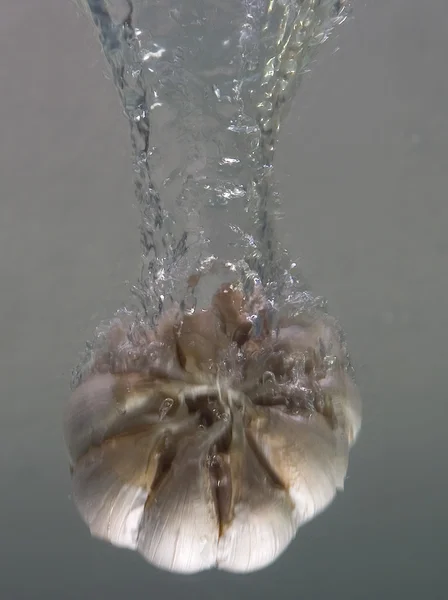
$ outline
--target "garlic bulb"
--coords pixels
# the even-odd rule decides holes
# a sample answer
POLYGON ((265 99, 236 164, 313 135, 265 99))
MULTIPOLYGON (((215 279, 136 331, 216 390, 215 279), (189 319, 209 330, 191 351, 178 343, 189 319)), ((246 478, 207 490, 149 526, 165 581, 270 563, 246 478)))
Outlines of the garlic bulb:
POLYGON ((246 299, 237 283, 221 285, 208 308, 185 314, 175 310, 165 316, 153 330, 144 326, 137 328, 117 319, 108 330, 105 351, 97 352, 79 386, 74 391, 67 408, 65 432, 72 468, 74 502, 93 535, 116 545, 137 550, 154 566, 183 574, 214 568, 237 572, 251 572, 271 564, 288 546, 300 526, 325 509, 343 486, 348 464, 348 453, 359 432, 361 420, 360 401, 334 321, 324 314, 279 319, 274 329, 260 295, 246 299))

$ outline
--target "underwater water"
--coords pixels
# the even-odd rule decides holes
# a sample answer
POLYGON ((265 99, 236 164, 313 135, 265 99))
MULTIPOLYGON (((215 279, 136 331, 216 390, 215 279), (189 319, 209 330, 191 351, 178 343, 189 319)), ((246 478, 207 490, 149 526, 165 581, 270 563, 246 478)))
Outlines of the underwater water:
POLYGON ((1 59, 11 85, 4 93, 4 128, 15 114, 16 134, 4 148, 5 203, 0 221, 3 277, 2 362, 4 502, 2 596, 9 598, 79 598, 166 595, 170 597, 284 596, 343 597, 444 597, 442 564, 446 527, 443 467, 445 398, 444 381, 446 316, 443 307, 447 281, 445 175, 446 125, 445 82, 430 74, 444 54, 443 37, 437 34, 444 3, 427 3, 424 21, 419 6, 399 1, 358 8, 355 21, 346 26, 304 85, 279 146, 276 166, 286 217, 279 225, 315 289, 326 297, 346 330, 366 408, 364 429, 352 459, 345 492, 324 515, 302 529, 286 554, 270 569, 241 579, 214 573, 184 579, 156 571, 132 554, 93 541, 74 512, 59 425, 71 370, 78 353, 101 317, 108 317, 129 294, 125 282, 138 276, 139 249, 135 234, 138 219, 129 206, 132 190, 127 133, 113 87, 103 76, 104 66, 91 32, 71 8, 47 1, 48 8, 12 8, 2 26, 13 49, 10 32, 17 31, 16 57, 22 57, 22 70, 1 59), (47 38, 37 37, 36 30, 52 32, 47 38), (33 28, 26 37, 23 28, 32 21, 33 28), (97 107, 93 99, 92 88, 100 95, 97 107), (338 43, 342 50, 330 55, 338 43), (55 54, 54 46, 67 49, 55 54))
POLYGON ((237 0, 221 3, 212 0, 156 2, 141 0, 86 0, 81 4, 97 27, 103 51, 130 126, 136 194, 142 217, 140 228, 143 258, 142 273, 133 291, 137 295, 145 314, 150 318, 186 299, 187 275, 207 271, 216 259, 224 264, 232 262, 237 270, 251 271, 264 287, 272 302, 291 301, 301 292, 294 262, 276 237, 275 222, 283 212, 274 177, 274 155, 282 120, 287 114, 301 80, 317 50, 349 12, 341 0, 259 1, 241 2, 237 0))
POLYGON ((136 196, 141 210, 142 274, 132 290, 141 306, 119 311, 113 320, 100 325, 73 377, 73 391, 64 414, 64 433, 70 460, 74 504, 93 535, 121 547, 137 550, 148 562, 171 572, 191 574, 212 568, 241 573, 255 572, 272 564, 286 550, 299 528, 326 509, 344 486, 350 450, 358 437, 362 418, 361 402, 340 325, 325 312, 325 303, 306 290, 295 265, 276 237, 275 224, 282 201, 275 190, 274 160, 279 131, 304 71, 333 28, 347 18, 346 6, 338 0, 301 0, 297 2, 151 2, 136 0, 89 0, 85 6, 99 32, 102 47, 130 124, 136 196))

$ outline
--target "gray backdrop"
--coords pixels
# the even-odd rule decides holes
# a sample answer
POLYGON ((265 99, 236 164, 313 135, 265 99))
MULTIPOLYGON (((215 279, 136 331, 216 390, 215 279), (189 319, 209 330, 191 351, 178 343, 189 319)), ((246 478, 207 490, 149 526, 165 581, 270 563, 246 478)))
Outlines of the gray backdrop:
POLYGON ((110 315, 128 295, 126 280, 134 280, 139 268, 138 212, 134 205, 127 125, 92 27, 69 0, 3 0, 0 16, 0 277, 1 519, 0 599, 73 600, 140 598, 184 600, 258 598, 262 599, 446 599, 447 517, 446 417, 448 356, 447 346, 448 224, 448 35, 448 5, 446 0, 375 0, 355 2, 354 19, 340 27, 335 38, 324 47, 303 85, 281 139, 277 167, 287 217, 280 226, 315 292, 325 296, 346 330, 364 399, 364 427, 353 455, 345 491, 321 517, 304 527, 287 553, 270 569, 240 578, 216 572, 187 578, 156 571, 136 555, 92 540, 72 507, 66 458, 61 433, 61 412, 67 396, 71 368, 100 318, 110 315))

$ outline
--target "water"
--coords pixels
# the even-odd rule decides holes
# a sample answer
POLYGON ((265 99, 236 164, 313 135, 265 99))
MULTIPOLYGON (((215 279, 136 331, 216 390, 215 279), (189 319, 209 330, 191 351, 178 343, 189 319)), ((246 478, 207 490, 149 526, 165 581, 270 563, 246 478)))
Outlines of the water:
MULTIPOLYGON (((316 50, 328 37, 335 25, 343 22, 347 14, 346 3, 333 0, 301 0, 297 2, 212 2, 151 2, 132 0, 90 0, 84 5, 98 28, 102 46, 131 129, 135 190, 141 213, 140 235, 142 250, 141 276, 131 289, 138 302, 129 309, 154 325, 159 316, 176 304, 186 311, 207 306, 220 282, 238 280, 249 295, 261 284, 266 300, 274 310, 300 314, 325 309, 325 301, 309 292, 297 265, 277 236, 275 221, 284 214, 274 175, 274 156, 281 123, 288 112, 301 78, 316 50)), ((87 363, 104 336, 104 327, 100 327, 86 355, 87 363)), ((74 371, 73 385, 80 380, 84 367, 83 363, 74 371)))
POLYGON ((446 510, 447 488, 443 481, 445 447, 446 312, 442 301, 446 294, 446 81, 443 77, 446 48, 444 0, 418 2, 407 0, 355 4, 355 17, 321 50, 280 138, 276 168, 286 218, 280 222, 281 237, 294 256, 299 256, 315 291, 325 295, 347 331, 365 401, 365 426, 353 457, 345 492, 327 513, 305 528, 285 556, 270 569, 242 578, 212 573, 186 580, 152 569, 133 552, 120 551, 92 540, 73 508, 60 423, 72 366, 100 318, 111 314, 129 294, 125 279, 137 280, 139 259, 137 211, 133 209, 127 125, 106 72, 94 29, 68 2, 44 0, 40 4, 8 2, 3 10, 0 65, 5 83, 0 110, 5 139, 0 166, 3 192, 0 225, 1 310, 2 484, 2 571, 0 597, 18 599, 158 597, 207 599, 235 597, 390 598, 445 598, 446 510))
POLYGON ((89 0, 87 4, 98 27, 102 44, 131 127, 136 191, 142 214, 141 237, 144 253, 142 275, 134 290, 148 316, 156 315, 185 297, 186 272, 194 273, 216 256, 223 262, 239 263, 243 270, 260 279, 271 298, 290 297, 299 282, 294 264, 276 237, 275 218, 281 207, 273 175, 274 152, 282 118, 287 113, 299 81, 316 49, 327 37, 333 26, 345 19, 344 3, 332 0, 302 0, 298 2, 233 1, 224 3, 211 1, 163 2, 89 0))
POLYGON ((344 5, 338 1, 305 0, 298 2, 179 2, 165 3, 89 0, 88 4, 131 127, 136 192, 142 215, 143 274, 133 290, 140 302, 140 311, 121 311, 112 322, 98 328, 95 341, 88 345, 86 358, 74 374, 74 389, 65 418, 65 437, 71 460, 74 502, 93 535, 121 547, 138 550, 151 564, 174 572, 191 574, 214 567, 241 574, 266 568, 287 549, 298 528, 322 512, 342 489, 348 466, 348 454, 358 435, 361 422, 360 402, 342 333, 336 322, 321 311, 324 304, 302 288, 295 265, 275 236, 276 209, 281 207, 273 176, 275 148, 280 127, 308 61, 335 24, 345 19, 344 5), (162 409, 168 399, 172 410, 162 409))

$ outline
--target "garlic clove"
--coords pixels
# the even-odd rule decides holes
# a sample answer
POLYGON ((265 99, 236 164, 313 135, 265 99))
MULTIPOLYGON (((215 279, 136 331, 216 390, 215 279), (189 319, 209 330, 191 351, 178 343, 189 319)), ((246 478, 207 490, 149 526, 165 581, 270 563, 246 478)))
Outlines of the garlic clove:
POLYGON ((216 566, 219 526, 214 489, 209 467, 211 452, 214 444, 223 434, 227 424, 219 420, 206 430, 197 430, 195 437, 186 437, 180 442, 177 454, 166 476, 148 500, 142 521, 138 541, 138 549, 145 559, 157 567, 180 573, 194 573, 216 566))
POLYGON ((90 529, 92 535, 119 546, 135 549, 137 544, 137 537, 145 504, 157 471, 158 460, 156 449, 161 437, 146 433, 127 435, 109 440, 99 447, 94 447, 78 461, 73 470, 73 499, 83 519, 90 529))
POLYGON ((308 416, 290 415, 274 408, 257 408, 258 418, 250 420, 246 432, 289 493, 293 501, 298 525, 305 523, 324 510, 332 501, 338 489, 342 489, 348 465, 348 445, 332 430, 323 416, 317 413, 308 416))
POLYGON ((99 445, 106 438, 123 430, 137 417, 145 413, 148 419, 158 420, 166 398, 177 398, 179 394, 184 388, 184 384, 175 380, 163 381, 147 379, 134 373, 123 375, 101 374, 93 375, 74 390, 66 409, 64 428, 66 442, 72 462, 76 462, 92 445, 99 445))
MULTIPOLYGON (((246 573, 261 569, 272 563, 286 548, 295 535, 296 527, 294 516, 294 505, 286 490, 278 484, 278 480, 266 469, 255 452, 248 443, 241 428, 241 435, 237 434, 240 426, 236 423, 231 447, 229 452, 230 470, 232 474, 230 485, 232 497, 231 519, 222 524, 222 533, 218 546, 218 567, 226 571, 246 573)), ((239 421, 237 415, 235 421, 239 421)))

